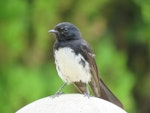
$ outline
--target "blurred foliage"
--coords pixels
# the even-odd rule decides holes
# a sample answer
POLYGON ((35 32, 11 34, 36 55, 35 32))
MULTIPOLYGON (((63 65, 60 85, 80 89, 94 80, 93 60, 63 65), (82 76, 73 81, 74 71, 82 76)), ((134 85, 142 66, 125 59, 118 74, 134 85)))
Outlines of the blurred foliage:
MULTIPOLYGON (((85 40, 87 40, 93 49, 97 63, 101 77, 107 85, 122 102, 124 105, 126 111, 133 113, 150 113, 150 82, 150 38, 150 1, 146 0, 143 1, 139 0, 94 0, 90 1, 82 0, 83 1, 75 0, 51 0, 47 1, 37 0, 1 0, 0 3, 0 73, 0 111, 3 113, 9 113, 14 112, 32 101, 54 94, 61 85, 63 83, 58 76, 55 67, 52 49, 55 38, 47 32, 48 30, 53 28, 57 23, 64 21, 68 21, 78 26, 85 40)), ((76 89, 71 85, 64 88, 64 93, 71 93, 76 92, 76 89)))

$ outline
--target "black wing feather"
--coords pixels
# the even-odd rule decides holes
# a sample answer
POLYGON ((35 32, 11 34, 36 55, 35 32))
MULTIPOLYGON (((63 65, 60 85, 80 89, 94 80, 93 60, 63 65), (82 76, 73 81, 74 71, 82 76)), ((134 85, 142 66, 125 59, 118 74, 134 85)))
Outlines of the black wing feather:
MULTIPOLYGON (((91 70, 91 76, 92 74, 91 81, 89 83, 91 88, 93 91, 96 97, 102 98, 115 104, 121 107, 122 109, 123 107, 123 106, 119 100, 117 98, 109 89, 100 78, 99 73, 98 75, 98 70, 95 60, 94 55, 91 49, 86 42, 85 42, 81 44, 81 48, 80 48, 82 52, 82 55, 85 56, 86 59, 89 63, 91 70)), ((81 90, 80 92, 82 92, 81 90)))

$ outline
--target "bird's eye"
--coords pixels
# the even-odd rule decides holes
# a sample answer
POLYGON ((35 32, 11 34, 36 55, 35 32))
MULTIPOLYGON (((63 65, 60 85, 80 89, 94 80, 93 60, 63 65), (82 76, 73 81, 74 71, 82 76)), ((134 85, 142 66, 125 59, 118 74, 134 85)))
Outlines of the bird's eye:
POLYGON ((66 27, 57 27, 57 31, 58 31, 62 34, 68 34, 68 27, 64 26, 66 27))
POLYGON ((62 29, 66 32, 68 31, 68 28, 66 28, 62 29))

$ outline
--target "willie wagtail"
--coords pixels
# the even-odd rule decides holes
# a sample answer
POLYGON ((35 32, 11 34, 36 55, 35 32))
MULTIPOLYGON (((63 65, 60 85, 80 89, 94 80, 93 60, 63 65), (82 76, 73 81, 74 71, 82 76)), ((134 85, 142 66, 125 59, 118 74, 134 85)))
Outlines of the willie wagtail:
POLYGON ((89 83, 90 86, 92 90, 96 97, 102 98, 115 104, 121 107, 123 107, 121 103, 108 88, 100 78, 98 73, 98 69, 95 60, 94 55, 90 47, 85 40, 83 40, 80 32, 78 28, 72 24, 68 22, 63 22, 58 24, 57 24, 53 30, 49 30, 49 32, 54 33, 56 36, 56 41, 53 48, 55 61, 57 71, 59 76, 63 81, 64 83, 62 87, 58 90, 56 94, 58 94, 60 93, 62 89, 66 84, 73 83, 81 93, 89 95, 89 90, 88 92, 87 84, 89 83))

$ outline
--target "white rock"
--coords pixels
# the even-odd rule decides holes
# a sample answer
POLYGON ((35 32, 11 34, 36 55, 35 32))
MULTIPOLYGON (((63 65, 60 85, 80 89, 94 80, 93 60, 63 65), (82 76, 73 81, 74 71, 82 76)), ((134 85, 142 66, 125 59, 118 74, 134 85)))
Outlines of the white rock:
POLYGON ((88 97, 81 94, 63 94, 56 97, 46 97, 33 102, 27 105, 16 112, 17 113, 128 113, 119 107, 109 102, 99 98, 93 97, 88 97))

